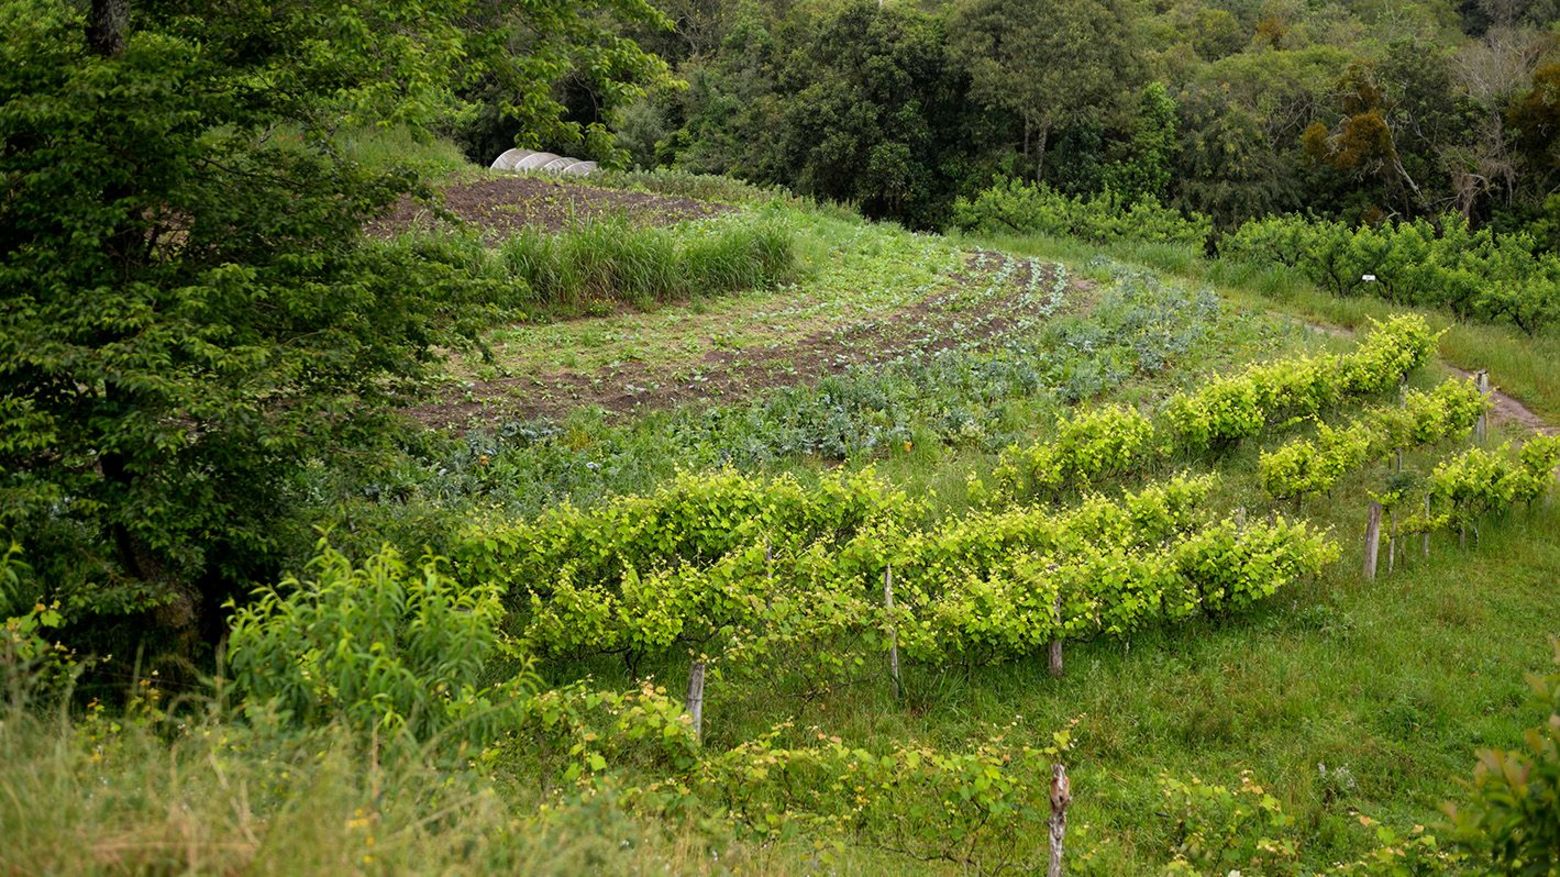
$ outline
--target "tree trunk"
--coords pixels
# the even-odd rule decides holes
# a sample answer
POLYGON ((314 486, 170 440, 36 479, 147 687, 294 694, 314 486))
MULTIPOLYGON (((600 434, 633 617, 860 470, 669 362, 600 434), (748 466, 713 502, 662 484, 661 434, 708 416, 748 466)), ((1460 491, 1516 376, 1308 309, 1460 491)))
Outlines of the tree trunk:
POLYGON ((1039 129, 1036 148, 1036 182, 1043 182, 1049 130, 1049 123, 1042 123, 1039 129))
POLYGON ((93 52, 102 57, 117 57, 124 52, 129 24, 129 0, 92 0, 86 31, 87 42, 93 52))

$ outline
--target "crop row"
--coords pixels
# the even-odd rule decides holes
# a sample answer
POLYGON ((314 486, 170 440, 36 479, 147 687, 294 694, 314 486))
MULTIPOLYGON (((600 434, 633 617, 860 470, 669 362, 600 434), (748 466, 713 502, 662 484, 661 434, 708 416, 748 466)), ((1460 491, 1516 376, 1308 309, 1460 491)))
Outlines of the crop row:
MULTIPOLYGON (((1177 477, 1114 502, 1096 497, 1063 514, 1026 509, 972 515, 925 529, 909 525, 904 498, 873 487, 867 476, 856 476, 852 512, 825 520, 783 499, 796 486, 784 480, 758 487, 747 520, 732 518, 729 503, 701 507, 676 500, 698 482, 689 480, 655 498, 620 503, 597 516, 569 511, 537 521, 526 536, 481 539, 465 552, 506 591, 523 640, 539 653, 557 656, 619 652, 634 660, 684 647, 731 661, 761 661, 783 649, 832 642, 879 648, 892 636, 910 657, 934 662, 963 657, 1021 657, 1054 640, 1126 634, 1149 625, 1243 609, 1336 558, 1336 546, 1302 523, 1211 521, 1203 506, 1214 479, 1177 477), (631 519, 670 524, 658 548, 631 519), (569 529, 586 534, 570 545, 551 539, 569 529), (890 608, 883 593, 890 582, 897 599, 890 608), (598 537, 608 531, 628 536, 619 542, 598 537), (709 553, 730 546, 728 552, 708 563, 709 553), (718 546, 707 537, 724 532, 718 546)), ((746 479, 727 473, 716 481, 727 490, 746 479)))
POLYGON ((1487 228, 1474 230, 1463 216, 1453 213, 1431 220, 1353 227, 1337 222, 1320 222, 1293 216, 1277 216, 1249 222, 1219 244, 1222 253, 1231 258, 1292 269, 1338 297, 1371 294, 1395 303, 1447 307, 1463 319, 1471 317, 1494 322, 1506 319, 1533 335, 1560 321, 1560 257, 1547 252, 1527 233, 1496 233, 1487 228))
POLYGON ((1376 395, 1397 387, 1410 372, 1424 364, 1433 350, 1436 336, 1419 316, 1401 314, 1379 324, 1355 350, 1345 355, 1294 358, 1253 366, 1239 374, 1211 380, 1196 389, 1171 396, 1157 417, 1129 407, 1109 407, 1083 412, 1060 423, 1055 437, 1026 447, 1005 450, 994 473, 1000 490, 1014 498, 1055 495, 1059 490, 1138 470, 1153 462, 1166 460, 1178 452, 1201 452, 1258 435, 1271 424, 1314 415, 1345 400, 1376 395))
MULTIPOLYGON (((1450 527, 1465 531, 1484 516, 1505 513, 1519 503, 1531 503, 1544 496, 1554 483, 1556 467, 1560 465, 1560 436, 1533 436, 1514 451, 1508 443, 1494 450, 1472 448, 1443 460, 1430 474, 1424 486, 1425 512, 1408 517, 1404 530, 1413 533, 1425 533, 1450 527)), ((1399 505, 1407 498, 1405 490, 1388 498, 1399 505)))
POLYGON ((1372 408, 1340 429, 1319 423, 1316 437, 1295 439, 1271 451, 1263 452, 1259 460, 1259 477, 1264 490, 1275 499, 1295 499, 1332 489, 1342 477, 1388 455, 1418 445, 1428 445, 1468 433, 1488 408, 1487 401, 1471 380, 1453 379, 1442 383, 1430 392, 1406 391, 1401 405, 1372 408))

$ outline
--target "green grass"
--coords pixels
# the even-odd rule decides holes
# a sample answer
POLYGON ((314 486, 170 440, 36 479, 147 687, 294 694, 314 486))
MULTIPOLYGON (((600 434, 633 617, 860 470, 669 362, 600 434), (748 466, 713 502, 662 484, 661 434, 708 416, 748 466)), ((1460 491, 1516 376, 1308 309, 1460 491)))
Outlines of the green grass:
POLYGON ((449 140, 425 133, 415 132, 403 126, 364 126, 342 130, 336 136, 336 143, 348 157, 374 168, 409 168, 425 178, 448 178, 467 173, 473 168, 457 145, 449 140))
POLYGON ((759 873, 793 873, 810 851, 796 848, 762 849, 633 816, 607 800, 567 804, 540 813, 534 789, 413 753, 391 754, 378 742, 336 727, 302 736, 224 718, 211 702, 199 706, 213 711, 174 723, 144 719, 75 721, 6 706, 0 713, 0 756, 7 768, 0 782, 0 873, 53 875, 176 874, 326 875, 371 874, 485 875, 499 873, 575 875, 719 874, 736 862, 759 873))
POLYGON ((872 226, 815 213, 780 209, 774 218, 794 235, 797 280, 776 290, 757 288, 713 298, 701 298, 685 306, 631 311, 578 320, 520 324, 498 330, 490 338, 497 375, 522 375, 555 368, 566 359, 568 368, 589 373, 628 360, 649 366, 698 361, 716 349, 778 344, 830 327, 902 306, 927 293, 928 287, 957 268, 957 250, 939 239, 913 235, 889 226, 872 226))
POLYGON ((634 226, 619 220, 590 220, 558 234, 529 233, 508 238, 497 246, 497 257, 509 273, 527 283, 537 301, 544 306, 586 307, 594 303, 624 302, 643 307, 659 302, 723 294, 746 289, 764 289, 788 279, 794 267, 793 243, 789 229, 773 219, 745 217, 742 221, 720 220, 668 228, 634 226))

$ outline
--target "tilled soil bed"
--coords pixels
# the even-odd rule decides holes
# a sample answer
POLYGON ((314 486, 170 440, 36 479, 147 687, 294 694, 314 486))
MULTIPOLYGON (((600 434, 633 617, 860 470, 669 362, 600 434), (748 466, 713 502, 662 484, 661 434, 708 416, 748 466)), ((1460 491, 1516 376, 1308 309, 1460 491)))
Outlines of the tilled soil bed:
MULTIPOLYGON (((452 385, 440 399, 414 409, 412 414, 431 427, 458 427, 505 420, 560 416, 575 408, 594 405, 616 413, 637 413, 691 403, 731 402, 770 387, 811 383, 854 366, 881 363, 906 355, 934 352, 952 347, 985 348, 1035 319, 1040 302, 1024 291, 1055 278, 1054 268, 1029 260, 1014 260, 1009 270, 993 277, 1007 259, 993 252, 968 253, 964 271, 949 278, 943 287, 897 311, 819 331, 805 337, 739 351, 712 350, 696 360, 653 366, 628 361, 598 372, 582 372, 568 369, 452 385)), ((1083 305, 1078 294, 1088 295, 1088 284, 1075 280, 1068 284, 1072 309, 1083 305)))
MULTIPOLYGON (((732 206, 646 193, 598 188, 528 176, 505 176, 454 184, 441 191, 444 208, 463 221, 480 226, 488 237, 505 237, 523 230, 557 231, 584 220, 606 216, 622 216, 635 223, 662 225, 726 214, 738 209, 732 206)), ((410 199, 402 199, 387 216, 370 225, 370 233, 388 235, 411 229, 431 229, 439 221, 434 209, 410 199)))

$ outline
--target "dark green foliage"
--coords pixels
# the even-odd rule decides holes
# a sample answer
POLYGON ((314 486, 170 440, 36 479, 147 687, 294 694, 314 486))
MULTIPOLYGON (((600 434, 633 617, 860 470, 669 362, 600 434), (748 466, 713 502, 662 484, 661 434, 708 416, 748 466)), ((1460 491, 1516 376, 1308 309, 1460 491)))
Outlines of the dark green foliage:
POLYGON ((941 25, 925 15, 864 0, 855 0, 802 35, 793 36, 778 85, 785 97, 780 110, 780 129, 775 158, 789 175, 788 180, 798 191, 823 198, 857 203, 868 217, 891 217, 916 227, 936 227, 954 186, 945 164, 949 154, 971 148, 965 138, 962 76, 945 50, 941 25))
POLYGON ((613 111, 671 83, 666 63, 624 34, 624 28, 642 28, 652 33, 670 28, 673 23, 648 0, 538 0, 521 4, 485 3, 453 0, 465 68, 456 82, 463 107, 445 119, 472 159, 485 165, 506 149, 516 146, 543 148, 590 157, 614 166, 626 163, 627 155, 617 148, 606 124, 613 111))
POLYGON ((441 266, 405 251, 358 245, 361 224, 415 184, 408 174, 369 170, 340 156, 320 121, 363 112, 386 118, 426 119, 441 96, 450 26, 430 4, 426 26, 387 44, 345 41, 333 53, 312 53, 310 40, 387 26, 381 5, 302 4, 251 13, 273 30, 275 42, 255 41, 241 18, 188 16, 180 3, 137 3, 121 55, 100 57, 84 42, 84 23, 72 6, 51 0, 8 0, 0 9, 6 39, 0 53, 0 338, 0 526, 21 541, 33 566, 33 592, 63 599, 68 618, 155 608, 158 624, 186 635, 233 583, 266 571, 278 548, 289 474, 306 462, 373 439, 377 413, 406 396, 439 346, 480 324, 497 292, 485 284, 451 283, 441 266), (386 87, 386 69, 404 72, 408 86, 386 87))
POLYGON ((1101 121, 1124 90, 1141 83, 1139 61, 1130 33, 1127 8, 1117 0, 1057 0, 1040 4, 1023 0, 962 0, 954 4, 949 27, 952 50, 970 74, 972 99, 987 107, 1004 111, 1021 120, 1025 176, 1044 181, 1050 134, 1062 125, 1101 121))
POLYGON ((646 43, 669 52, 689 88, 645 100, 619 118, 637 162, 738 176, 861 204, 866 213, 922 227, 942 221, 954 196, 970 196, 1001 176, 1039 179, 1070 195, 1147 195, 1208 216, 1222 229, 1274 212, 1304 211, 1348 220, 1429 217, 1454 208, 1477 226, 1499 217, 1508 225, 1533 222, 1560 175, 1555 153, 1557 70, 1551 14, 1528 12, 1487 33, 1482 26, 1460 36, 1449 10, 1428 4, 1365 5, 1216 8, 1190 1, 1139 8, 1098 0, 1037 3, 991 0, 887 5, 851 0, 805 4, 760 4, 738 0, 691 0, 677 4, 676 18, 690 28, 684 42, 646 33, 646 43))

